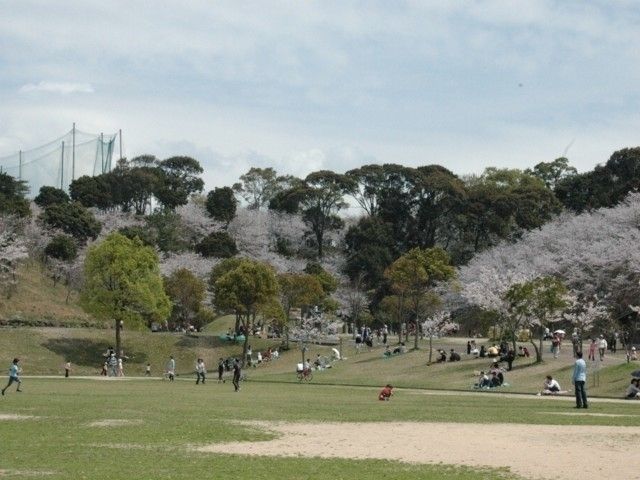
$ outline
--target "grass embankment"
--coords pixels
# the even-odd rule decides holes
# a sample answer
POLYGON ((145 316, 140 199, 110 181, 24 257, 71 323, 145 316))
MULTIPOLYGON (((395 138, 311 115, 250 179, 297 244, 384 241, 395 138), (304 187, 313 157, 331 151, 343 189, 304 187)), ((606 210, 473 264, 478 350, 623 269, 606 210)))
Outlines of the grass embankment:
POLYGON ((85 313, 78 304, 78 294, 74 291, 69 293, 67 287, 59 282, 55 285, 53 281, 38 262, 28 262, 20 265, 17 271, 18 284, 15 292, 8 298, 4 297, 0 298, 0 324, 36 325, 53 326, 99 326, 103 324, 85 313))
POLYGON ((191 447, 223 442, 268 439, 270 435, 254 427, 237 424, 238 420, 370 422, 437 421, 491 424, 497 422, 566 425, 617 425, 640 426, 640 418, 635 404, 593 404, 589 415, 552 415, 569 410, 569 403, 537 398, 504 398, 497 396, 479 396, 423 395, 419 392, 399 391, 391 402, 377 402, 374 388, 259 383, 245 382, 239 394, 234 393, 230 385, 213 383, 201 387, 179 380, 173 383, 154 380, 111 381, 26 379, 22 395, 10 391, 0 402, 3 444, 0 454, 0 472, 18 478, 89 478, 125 478, 148 479, 171 478, 264 479, 268 478, 297 479, 389 478, 394 479, 474 479, 517 478, 514 474, 499 470, 438 465, 413 465, 381 460, 357 460, 306 458, 271 458, 256 456, 240 456, 243 451, 230 451, 226 454, 195 453, 191 447), (9 420, 8 415, 32 416, 21 420, 9 420), (605 411, 609 416, 590 415, 605 411))
MULTIPOLYGON (((350 339, 344 337, 342 349, 346 360, 334 362, 332 368, 314 372, 313 384, 379 386, 390 383, 397 387, 471 391, 479 370, 488 370, 491 359, 471 358, 463 353, 461 362, 427 365, 428 352, 425 348, 389 358, 383 358, 381 345, 357 354, 350 339)), ((25 375, 54 375, 63 373, 63 364, 68 360, 72 362, 74 375, 97 375, 104 360, 102 355, 114 341, 114 331, 109 329, 49 328, 5 328, 0 331, 0 368, 9 363, 14 356, 21 357, 25 375)), ((123 331, 124 352, 129 358, 125 363, 125 373, 129 376, 142 376, 147 363, 152 363, 152 376, 161 376, 170 354, 175 357, 179 375, 192 375, 195 359, 202 357, 211 372, 215 371, 219 357, 241 356, 242 344, 231 344, 218 338, 233 322, 233 316, 219 318, 208 327, 208 333, 189 335, 178 333, 153 333, 146 331, 123 331)), ((543 363, 534 364, 532 358, 515 360, 513 371, 505 373, 508 386, 495 390, 501 392, 532 394, 540 390, 545 375, 550 374, 557 378, 563 388, 572 392, 571 375, 574 360, 569 347, 565 347, 557 360, 545 351, 543 363)), ((630 380, 630 373, 640 367, 637 362, 624 363, 624 353, 620 352, 615 355, 609 354, 602 364, 589 362, 588 390, 590 395, 621 398, 630 380)), ((296 344, 292 343, 292 349, 282 353, 279 360, 246 371, 252 381, 288 383, 296 382, 295 367, 302 359, 296 344)), ((250 342, 256 359, 256 352, 279 346, 280 340, 251 337, 250 342)), ((466 339, 446 338, 437 341, 437 347, 463 352, 466 339)), ((331 356, 331 346, 311 346, 306 356, 313 361, 317 354, 331 356)))

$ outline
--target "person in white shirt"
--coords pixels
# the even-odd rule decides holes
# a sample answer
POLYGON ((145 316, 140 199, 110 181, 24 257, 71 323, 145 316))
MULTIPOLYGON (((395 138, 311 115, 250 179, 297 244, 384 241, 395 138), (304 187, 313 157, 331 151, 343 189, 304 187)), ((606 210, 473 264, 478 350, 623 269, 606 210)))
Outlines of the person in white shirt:
POLYGON ((598 346, 599 352, 600 360, 601 362, 604 358, 607 347, 607 342, 603 335, 600 335, 598 342, 598 346))
POLYGON ((196 385, 200 383, 201 380, 203 385, 204 385, 206 376, 206 367, 204 362, 202 358, 198 358, 196 365, 196 370, 197 378, 196 385))
POLYGON ((559 383, 550 375, 547 375, 544 382, 543 389, 541 393, 543 395, 554 395, 558 394, 561 390, 559 383))

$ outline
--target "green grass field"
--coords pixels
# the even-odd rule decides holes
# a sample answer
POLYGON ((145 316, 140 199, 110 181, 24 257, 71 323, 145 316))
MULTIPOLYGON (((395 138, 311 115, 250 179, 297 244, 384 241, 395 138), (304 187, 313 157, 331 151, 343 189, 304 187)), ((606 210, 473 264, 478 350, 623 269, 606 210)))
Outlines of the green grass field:
POLYGON ((378 460, 350 460, 310 458, 278 458, 242 455, 243 451, 230 451, 226 454, 209 454, 192 451, 194 446, 223 442, 268 439, 270 435, 251 427, 237 425, 238 420, 386 422, 413 421, 483 423, 503 422, 525 424, 553 423, 559 425, 640 425, 637 405, 628 403, 600 403, 592 405, 592 411, 626 416, 621 417, 541 415, 540 412, 567 412, 571 403, 551 399, 487 396, 423 395, 420 391, 400 390, 390 402, 378 402, 374 388, 252 382, 243 382, 242 391, 236 394, 229 383, 195 386, 192 381, 127 380, 43 379, 25 378, 21 395, 11 389, 0 401, 0 424, 2 443, 0 451, 0 473, 9 478, 114 478, 156 479, 160 478, 335 479, 349 478, 462 479, 517 478, 504 470, 472 469, 446 465, 425 466, 378 460), (106 419, 119 419, 123 424, 108 426, 91 425, 106 419), (9 419, 8 415, 23 415, 33 418, 9 419))

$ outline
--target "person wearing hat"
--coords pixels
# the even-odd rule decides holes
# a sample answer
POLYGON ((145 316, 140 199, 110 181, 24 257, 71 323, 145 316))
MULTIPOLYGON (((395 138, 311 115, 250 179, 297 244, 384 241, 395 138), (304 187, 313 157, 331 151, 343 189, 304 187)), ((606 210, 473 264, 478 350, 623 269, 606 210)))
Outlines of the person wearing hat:
POLYGON ((12 383, 17 383, 17 387, 16 392, 23 392, 20 388, 21 384, 21 381, 19 377, 20 371, 20 367, 18 366, 19 360, 18 358, 14 358, 9 370, 9 377, 7 385, 3 388, 1 392, 2 396, 4 396, 7 389, 12 383))

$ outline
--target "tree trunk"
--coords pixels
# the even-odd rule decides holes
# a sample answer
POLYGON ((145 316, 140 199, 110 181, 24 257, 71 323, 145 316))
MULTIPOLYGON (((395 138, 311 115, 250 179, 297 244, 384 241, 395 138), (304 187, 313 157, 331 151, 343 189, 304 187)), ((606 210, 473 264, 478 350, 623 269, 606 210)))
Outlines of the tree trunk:
POLYGON ((119 320, 115 319, 116 339, 115 345, 116 353, 116 357, 120 359, 121 351, 121 331, 120 324, 119 320))
POLYGON ((419 327, 418 322, 416 317, 415 327, 414 346, 414 350, 418 350, 419 348, 418 343, 419 331, 419 327))
POLYGON ((427 363, 431 364, 432 362, 432 348, 433 334, 430 334, 429 337, 429 362, 427 363))
POLYGON ((247 331, 249 322, 250 322, 250 314, 247 314, 247 318, 244 326, 245 333, 244 334, 244 339, 242 356, 241 363, 242 368, 246 367, 245 366, 246 356, 248 350, 248 346, 249 336, 247 331))
POLYGON ((543 346, 543 342, 544 330, 543 330, 540 335, 539 345, 539 349, 540 350, 536 349, 536 363, 538 363, 542 361, 543 346))
POLYGON ((542 360, 541 352, 538 346, 533 340, 534 339, 530 339, 530 343, 531 343, 535 351, 536 357, 536 363, 540 363, 542 360))

